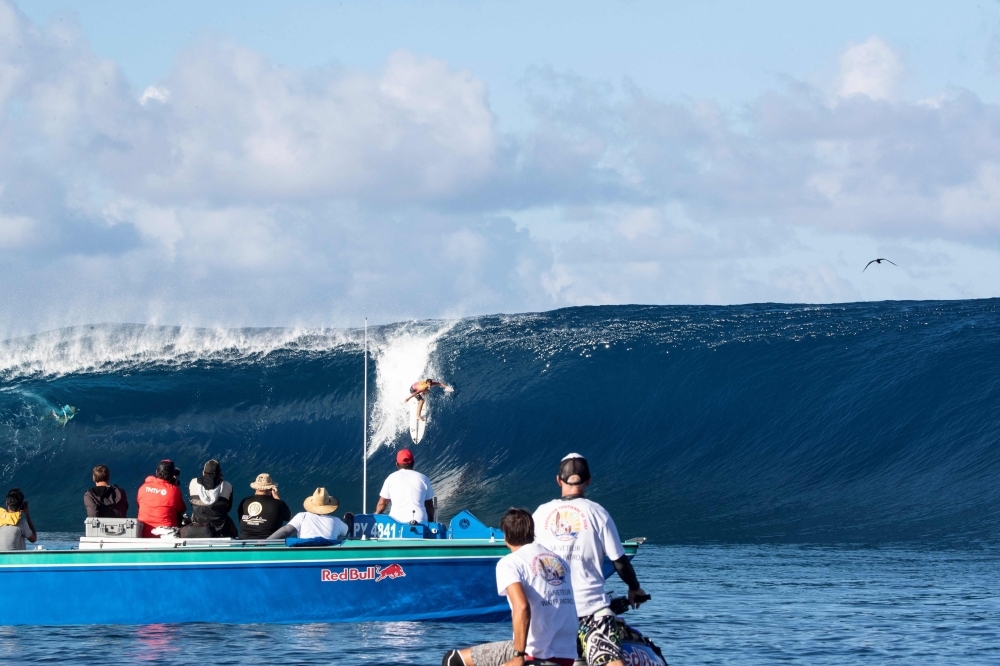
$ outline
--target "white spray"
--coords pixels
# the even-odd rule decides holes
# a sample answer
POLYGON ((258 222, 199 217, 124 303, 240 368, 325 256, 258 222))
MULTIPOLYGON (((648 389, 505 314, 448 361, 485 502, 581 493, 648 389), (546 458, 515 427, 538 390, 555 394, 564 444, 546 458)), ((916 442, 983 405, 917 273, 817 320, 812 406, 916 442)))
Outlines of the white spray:
MULTIPOLYGON (((426 323, 405 325, 385 333, 381 340, 376 342, 371 351, 376 367, 376 387, 374 404, 371 415, 371 436, 368 449, 369 456, 381 446, 391 444, 404 432, 408 433, 409 411, 403 401, 408 397, 413 383, 428 376, 441 381, 441 372, 432 359, 439 340, 454 326, 454 322, 426 323)), ((433 400, 428 400, 424 408, 424 417, 429 423, 433 400)))

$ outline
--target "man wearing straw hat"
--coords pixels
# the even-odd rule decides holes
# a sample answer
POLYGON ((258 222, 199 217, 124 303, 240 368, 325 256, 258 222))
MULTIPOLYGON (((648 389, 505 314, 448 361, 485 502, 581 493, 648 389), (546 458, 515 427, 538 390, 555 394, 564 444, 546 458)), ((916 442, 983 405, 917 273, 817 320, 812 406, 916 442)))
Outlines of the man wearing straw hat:
POLYGON ((255 494, 243 499, 239 505, 238 510, 240 526, 240 539, 267 539, 287 521, 292 518, 289 506, 279 497, 277 485, 267 473, 260 473, 250 487, 255 490, 255 494))
POLYGON ((348 532, 348 527, 343 521, 332 515, 339 505, 339 500, 329 495, 325 488, 316 488, 312 496, 306 498, 303 504, 305 511, 295 515, 288 524, 278 530, 268 538, 273 539, 283 539, 296 536, 301 539, 310 539, 317 538, 336 541, 347 536, 348 532))

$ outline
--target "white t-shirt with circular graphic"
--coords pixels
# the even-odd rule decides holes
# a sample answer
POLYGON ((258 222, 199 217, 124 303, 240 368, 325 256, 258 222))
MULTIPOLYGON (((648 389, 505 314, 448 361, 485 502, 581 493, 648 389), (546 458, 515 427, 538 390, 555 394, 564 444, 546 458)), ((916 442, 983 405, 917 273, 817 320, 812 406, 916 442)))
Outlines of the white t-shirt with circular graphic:
POLYGON ((581 617, 590 615, 610 604, 610 597, 605 592, 605 579, 602 572, 602 563, 605 557, 616 560, 625 554, 614 522, 606 510, 598 504, 584 498, 568 500, 554 500, 538 507, 533 515, 535 527, 535 540, 564 559, 569 564, 577 614, 581 617))
POLYGON ((496 578, 499 595, 506 596, 507 587, 514 583, 521 583, 530 608, 530 621, 525 652, 536 659, 555 658, 575 659, 577 655, 576 643, 578 626, 572 587, 565 561, 536 542, 528 544, 501 558, 496 567, 496 578))

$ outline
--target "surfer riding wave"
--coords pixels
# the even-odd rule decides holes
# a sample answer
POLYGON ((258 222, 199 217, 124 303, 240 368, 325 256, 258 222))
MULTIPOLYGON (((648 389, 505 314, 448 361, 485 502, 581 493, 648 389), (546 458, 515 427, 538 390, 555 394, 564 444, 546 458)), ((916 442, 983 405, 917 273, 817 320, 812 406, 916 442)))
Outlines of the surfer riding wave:
POLYGON ((404 404, 410 400, 416 398, 418 402, 417 411, 417 420, 424 421, 422 414, 424 405, 424 396, 435 386, 442 387, 444 391, 450 393, 454 391, 454 388, 444 383, 436 381, 430 378, 426 378, 412 384, 410 388, 410 395, 404 400, 404 404))

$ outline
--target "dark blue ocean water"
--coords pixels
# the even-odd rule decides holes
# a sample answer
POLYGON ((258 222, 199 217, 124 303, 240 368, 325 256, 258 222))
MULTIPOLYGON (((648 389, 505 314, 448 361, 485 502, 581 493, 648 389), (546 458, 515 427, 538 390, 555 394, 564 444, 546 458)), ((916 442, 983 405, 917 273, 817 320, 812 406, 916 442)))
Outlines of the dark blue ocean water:
MULTIPOLYGON (((896 302, 817 306, 756 305, 725 307, 633 306, 574 308, 546 313, 393 324, 370 329, 368 374, 364 375, 363 331, 276 329, 225 330, 115 325, 76 327, 0 343, 0 484, 23 488, 40 531, 79 531, 91 466, 103 462, 131 495, 163 456, 174 459, 190 479, 207 459, 216 457, 239 492, 260 472, 270 472, 293 507, 320 485, 339 497, 344 511, 362 509, 362 434, 367 413, 369 510, 398 447, 409 442, 404 398, 411 382, 428 375, 457 386, 455 394, 430 396, 428 435, 416 448, 417 468, 431 476, 444 519, 466 507, 491 524, 511 504, 532 508, 553 496, 556 462, 571 450, 588 456, 595 476, 590 495, 610 509, 624 537, 649 536, 636 567, 655 598, 633 618, 661 644, 672 663, 998 663, 996 571, 1000 522, 1000 299, 945 302, 896 302), (80 411, 65 425, 48 415, 67 403, 80 411)), ((423 625, 0 629, 0 660, 77 661, 110 651, 132 661, 247 663, 337 662, 437 663, 445 646, 504 636, 502 625, 423 625)))
MULTIPOLYGON (((673 666, 697 664, 946 664, 1000 664, 1000 550, 979 548, 937 549, 908 546, 863 547, 844 545, 737 544, 733 545, 644 545, 634 565, 653 601, 624 616, 659 645, 673 666)), ((182 664, 438 664, 446 648, 509 637, 510 624, 374 623, 353 625, 192 625, 125 627, 0 628, 0 663, 100 663, 110 658, 117 663, 182 664)), ((95 591, 95 603, 113 603, 113 591, 95 591)), ((616 578, 612 588, 624 592, 624 587, 616 578)))

